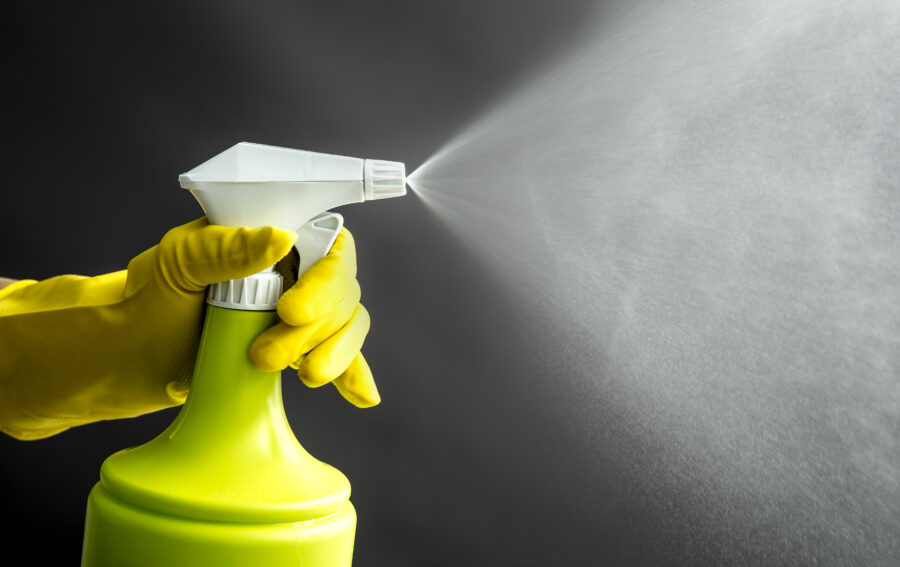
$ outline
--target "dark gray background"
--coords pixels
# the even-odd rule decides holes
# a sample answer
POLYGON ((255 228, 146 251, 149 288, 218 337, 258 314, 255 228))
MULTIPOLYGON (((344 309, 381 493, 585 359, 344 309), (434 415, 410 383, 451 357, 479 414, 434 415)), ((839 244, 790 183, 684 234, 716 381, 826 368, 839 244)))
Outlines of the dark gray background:
MULTIPOLYGON (((172 227, 200 215, 195 201, 177 186, 177 175, 241 139, 332 153, 406 161, 411 170, 530 69, 564 49, 605 5, 597 2, 410 2, 341 2, 169 3, 138 5, 19 6, 4 17, 6 177, 2 195, 2 276, 43 278, 62 273, 96 274, 118 270, 172 227)), ((808 563, 831 544, 827 525, 798 544, 777 537, 791 522, 790 510, 773 512, 771 526, 724 522, 697 488, 704 479, 689 478, 690 462, 674 475, 642 431, 630 430, 625 411, 606 399, 559 387, 562 370, 548 361, 596 348, 587 339, 547 334, 540 315, 523 309, 413 196, 342 210, 358 244, 360 281, 374 327, 364 348, 385 401, 376 409, 356 411, 330 389, 309 391, 285 374, 285 405, 297 435, 310 452, 348 475, 359 516, 356 551, 357 565, 534 565, 808 563), (596 414, 609 424, 609 428, 590 427, 596 414)), ((6 552, 23 551, 36 565, 53 559, 72 564, 79 558, 85 500, 105 456, 150 439, 175 417, 172 410, 136 419, 85 426, 42 441, 26 443, 0 438, 6 552)))
MULTIPOLYGON (((479 2, 424 3, 410 2, 198 2, 67 4, 19 3, 4 16, 5 181, 2 191, 2 276, 42 278, 62 273, 92 275, 122 269, 131 257, 156 243, 167 229, 202 215, 192 197, 177 186, 177 175, 240 140, 349 155, 406 161, 411 170, 495 97, 513 78, 565 44, 590 6, 571 2, 479 2)), ((637 538, 637 517, 623 516, 610 521, 602 471, 590 471, 579 459, 588 449, 566 433, 544 391, 520 391, 511 404, 504 393, 528 367, 526 346, 515 341, 506 325, 504 294, 471 269, 456 244, 413 197, 343 210, 358 243, 359 277, 374 325, 365 348, 384 400, 380 407, 360 412, 344 402, 333 388, 308 391, 286 373, 285 406, 298 436, 310 452, 349 476, 359 517, 355 559, 360 566, 499 563, 590 563, 621 549, 610 543, 628 534, 637 538)), ((173 419, 174 410, 137 419, 94 424, 31 444, 0 438, 4 542, 8 555, 20 551, 36 565, 54 558, 71 565, 79 559, 85 501, 103 459, 114 451, 150 440, 173 419)))

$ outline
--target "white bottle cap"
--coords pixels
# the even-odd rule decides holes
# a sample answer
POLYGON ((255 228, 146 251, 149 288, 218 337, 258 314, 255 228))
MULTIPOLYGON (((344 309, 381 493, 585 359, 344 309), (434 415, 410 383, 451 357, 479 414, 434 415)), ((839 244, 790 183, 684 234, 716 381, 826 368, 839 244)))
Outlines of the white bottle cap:
POLYGON ((207 303, 221 307, 238 310, 257 311, 275 310, 283 289, 283 278, 279 273, 269 270, 245 277, 213 284, 208 287, 207 303))
POLYGON ((364 167, 365 199, 370 200, 401 196, 406 194, 406 187, 405 165, 399 162, 366 159, 364 167))

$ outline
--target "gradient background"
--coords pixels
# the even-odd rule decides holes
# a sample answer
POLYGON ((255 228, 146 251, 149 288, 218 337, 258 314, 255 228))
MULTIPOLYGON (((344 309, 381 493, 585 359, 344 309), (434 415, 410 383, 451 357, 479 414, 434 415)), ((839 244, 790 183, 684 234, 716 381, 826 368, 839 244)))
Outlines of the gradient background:
MULTIPOLYGON (((93 275, 118 270, 172 227, 200 216, 199 206, 178 185, 176 176, 240 140, 356 156, 406 161, 409 172, 539 62, 553 57, 576 39, 583 23, 605 9, 603 2, 480 0, 429 3, 408 0, 393 2, 190 2, 70 4, 19 3, 4 18, 6 177, 2 193, 0 276, 40 279, 63 273, 93 275)), ((535 565, 805 563, 812 556, 778 539, 790 513, 752 532, 736 529, 695 501, 696 485, 689 492, 625 420, 616 425, 617 408, 600 399, 558 386, 561 370, 548 363, 550 350, 592 348, 569 337, 544 336, 540 316, 523 310, 479 263, 474 263, 415 195, 342 210, 358 244, 359 278, 374 325, 364 348, 383 397, 382 406, 361 412, 350 406, 331 388, 310 391, 285 374, 285 407, 299 439, 312 454, 342 470, 351 480, 358 517, 356 565, 535 565)), ((134 419, 85 426, 36 443, 0 438, 0 479, 6 555, 22 552, 31 563, 75 564, 79 559, 86 498, 106 455, 151 439, 173 419, 176 409, 134 419)))

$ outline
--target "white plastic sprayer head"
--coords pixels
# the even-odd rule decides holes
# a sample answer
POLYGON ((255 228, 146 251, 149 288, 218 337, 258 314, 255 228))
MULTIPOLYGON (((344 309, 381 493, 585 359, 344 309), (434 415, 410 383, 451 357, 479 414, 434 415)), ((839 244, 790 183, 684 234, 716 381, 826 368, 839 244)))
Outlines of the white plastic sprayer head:
MULTIPOLYGON (((234 146, 179 176, 181 186, 190 191, 199 202, 211 223, 231 227, 271 225, 298 232, 298 238, 295 244, 300 256, 300 274, 329 251, 343 225, 343 217, 327 210, 347 204, 406 195, 404 163, 341 156, 242 142, 234 146)), ((209 300, 212 304, 239 309, 273 309, 278 293, 268 284, 273 274, 264 273, 210 287, 209 300)))
POLYGON ((197 198, 212 223, 228 226, 249 226, 272 225, 295 231, 320 214, 334 207, 371 200, 406 195, 404 163, 341 156, 242 142, 217 155, 179 177, 180 184, 197 198))

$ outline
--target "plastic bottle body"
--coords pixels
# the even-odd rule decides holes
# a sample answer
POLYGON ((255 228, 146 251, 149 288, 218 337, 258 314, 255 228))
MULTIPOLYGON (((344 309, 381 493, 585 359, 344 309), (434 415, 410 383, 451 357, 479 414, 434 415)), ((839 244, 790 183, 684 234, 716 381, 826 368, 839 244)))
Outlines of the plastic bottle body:
POLYGON ((82 566, 220 565, 225 566, 265 565, 342 566, 351 564, 356 515, 349 501, 350 483, 339 471, 313 458, 298 443, 286 420, 281 401, 280 372, 261 372, 250 363, 247 352, 253 339, 277 320, 274 311, 241 311, 209 306, 189 398, 171 427, 145 445, 115 453, 103 463, 100 482, 93 489, 88 500, 82 566))
POLYGON ((274 524, 224 523, 193 519, 160 513, 131 505, 115 497, 98 482, 89 495, 82 565, 93 567, 172 567, 214 565, 218 567, 279 566, 347 566, 351 565, 356 518, 355 510, 349 502, 336 514, 307 522, 274 524))

